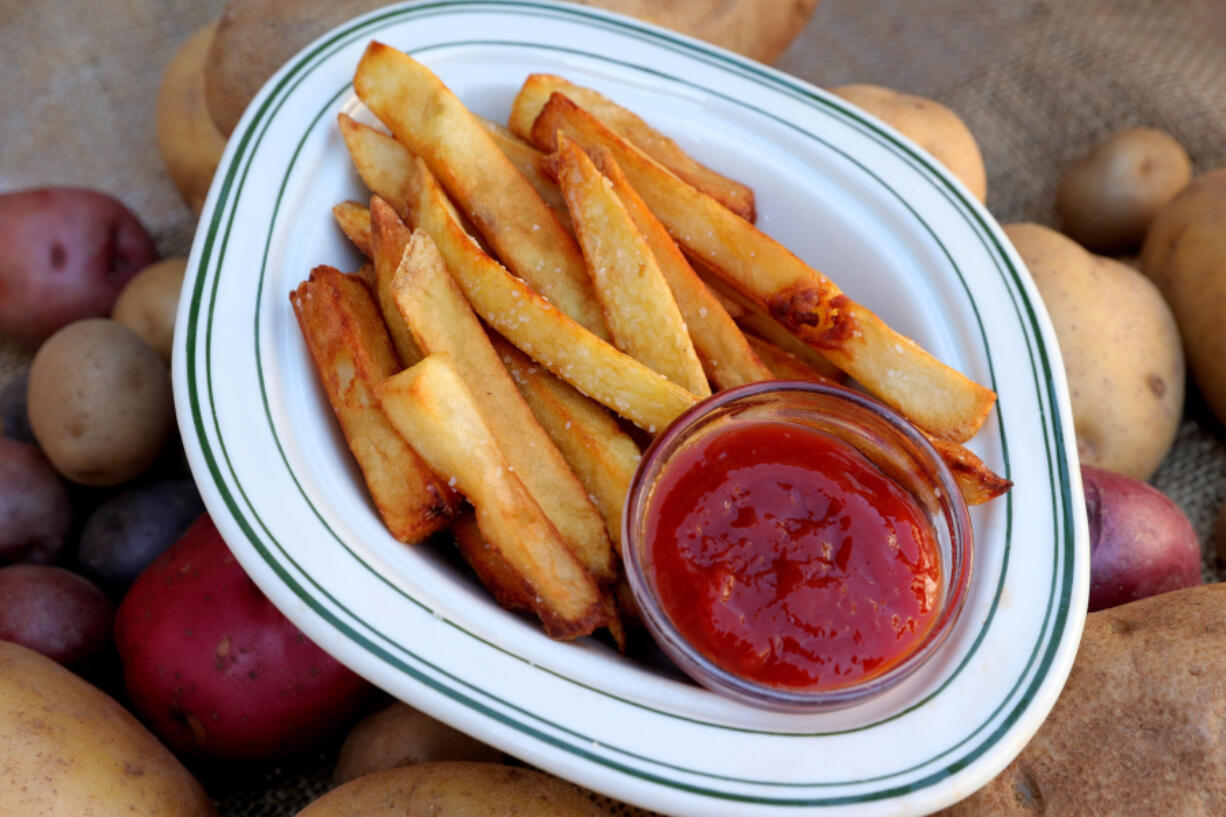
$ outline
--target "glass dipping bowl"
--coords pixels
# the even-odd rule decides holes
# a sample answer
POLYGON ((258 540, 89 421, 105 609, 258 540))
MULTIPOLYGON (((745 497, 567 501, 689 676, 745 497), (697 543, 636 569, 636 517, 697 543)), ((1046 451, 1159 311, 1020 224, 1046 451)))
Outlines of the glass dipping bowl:
POLYGON ((723 391, 701 402, 674 421, 651 445, 639 465, 629 490, 623 521, 622 552, 630 587, 647 627, 663 651, 688 675, 708 688, 754 706, 785 711, 818 711, 848 707, 881 693, 908 677, 935 654, 955 625, 969 590, 973 557, 972 531, 966 504, 948 467, 924 435, 894 410, 856 391, 809 382, 767 381, 723 391), (903 658, 883 672, 845 686, 817 689, 778 687, 743 678, 722 668, 687 641, 660 604, 647 532, 656 489, 679 453, 711 432, 730 428, 730 424, 765 421, 792 424, 820 431, 850 445, 914 498, 930 522, 936 538, 940 569, 938 599, 931 627, 903 658))

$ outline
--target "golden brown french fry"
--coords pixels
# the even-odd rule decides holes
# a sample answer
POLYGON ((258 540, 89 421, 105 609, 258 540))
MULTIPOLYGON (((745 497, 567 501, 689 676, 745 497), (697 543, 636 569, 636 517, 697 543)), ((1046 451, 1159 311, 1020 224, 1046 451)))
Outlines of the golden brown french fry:
POLYGON ((485 540, 529 586, 532 606, 551 638, 572 638, 588 634, 606 623, 608 616, 606 601, 592 577, 572 553, 500 451, 469 390, 446 355, 431 355, 411 368, 389 378, 376 390, 385 415, 436 473, 449 477, 474 506, 478 527, 485 540))
POLYGON ((618 348, 700 397, 710 395, 710 388, 673 296, 647 243, 609 183, 582 149, 563 136, 549 163, 568 204, 582 251, 614 345, 618 348))
POLYGON ((368 259, 352 274, 357 278, 364 282, 372 291, 376 283, 373 263, 368 259))
POLYGON ((599 147, 589 155, 607 178, 651 250, 682 314, 687 329, 707 377, 721 390, 770 378, 770 372, 754 354, 745 337, 721 303, 697 275, 667 231, 634 190, 607 149, 599 147))
POLYGON ((536 418, 548 433, 600 509, 610 538, 620 547, 622 514, 626 495, 641 457, 638 446, 605 409, 541 367, 500 336, 494 335, 490 339, 536 418))
POLYGON ((533 123, 554 92, 562 93, 590 112, 615 132, 696 188, 706 193, 740 216, 752 222, 755 218, 754 193, 749 187, 723 176, 699 163, 683 151, 673 140, 657 131, 633 113, 593 90, 575 85, 561 77, 544 74, 533 74, 528 77, 514 100, 509 122, 511 132, 531 142, 531 130, 533 123))
POLYGON ((328 267, 318 267, 289 297, 323 386, 350 449, 359 466, 371 496, 390 533, 398 540, 410 543, 418 542, 448 526, 463 500, 434 473, 384 417, 375 394, 375 387, 401 367, 368 288, 360 281, 328 267))
POLYGON ((369 211, 365 205, 354 201, 345 201, 333 206, 332 211, 338 225, 346 236, 366 258, 372 257, 371 240, 371 227, 369 211))
POLYGON ((532 140, 541 150, 555 150, 560 130, 589 150, 600 144, 608 148, 637 192, 674 237, 692 255, 703 259, 722 279, 882 400, 937 437, 962 442, 975 434, 985 420, 996 398, 994 393, 934 358, 910 339, 895 332, 876 315, 841 292, 837 286, 775 241, 710 197, 693 188, 562 95, 555 93, 533 125, 532 140))
POLYGON ((808 381, 834 385, 835 381, 810 366, 804 361, 794 355, 767 341, 752 335, 747 335, 748 341, 760 360, 769 368, 771 375, 768 379, 808 381))
POLYGON ((411 173, 415 156, 392 136, 355 120, 342 112, 338 117, 338 125, 356 170, 368 188, 389 203, 403 216, 403 207, 406 196, 404 189, 405 181, 411 173))
POLYGON ((539 195, 499 149, 480 122, 428 68, 397 49, 372 41, 368 46, 355 72, 354 87, 358 96, 408 149, 422 158, 501 259, 514 272, 580 324, 602 338, 607 332, 578 246, 539 195))
POLYGON ((510 567, 497 551, 487 543, 479 528, 474 513, 464 513, 454 521, 451 528, 458 550, 486 589, 490 591, 499 605, 508 610, 532 610, 531 590, 526 581, 510 567))
POLYGON ((975 505, 984 503, 1007 492, 1013 486, 1011 481, 994 473, 978 456, 960 444, 926 435, 934 447, 942 457, 956 481, 960 491, 968 505, 975 505))
POLYGON ((748 299, 738 293, 722 281, 700 261, 695 260, 695 268, 704 270, 701 278, 712 291, 722 296, 723 303, 737 303, 738 311, 735 321, 748 335, 753 334, 779 348, 801 361, 807 366, 831 380, 840 382, 845 379, 845 374, 817 351, 803 342, 778 322, 761 311, 748 299))
POLYGON ((385 323, 404 368, 413 365, 423 357, 405 323, 392 295, 391 283, 408 243, 411 232, 386 202, 377 195, 371 198, 371 238, 375 278, 373 290, 385 323))
POLYGON ((414 175, 415 191, 410 201, 411 223, 431 235, 450 272, 479 316, 521 350, 581 392, 654 434, 696 402, 699 398, 590 333, 487 255, 463 232, 446 206, 446 195, 423 161, 418 161, 414 175))
POLYGON ((547 156, 500 125, 484 118, 479 118, 480 122, 487 130, 503 153, 529 182, 557 217, 559 221, 568 232, 573 234, 573 224, 562 193, 546 166, 547 156))
POLYGON ((476 405, 504 457, 566 543, 598 582, 610 582, 616 577, 616 562, 601 514, 585 488, 526 403, 456 282, 448 273, 433 241, 423 230, 414 231, 391 285, 393 297, 416 343, 425 355, 445 354, 476 399, 476 405))

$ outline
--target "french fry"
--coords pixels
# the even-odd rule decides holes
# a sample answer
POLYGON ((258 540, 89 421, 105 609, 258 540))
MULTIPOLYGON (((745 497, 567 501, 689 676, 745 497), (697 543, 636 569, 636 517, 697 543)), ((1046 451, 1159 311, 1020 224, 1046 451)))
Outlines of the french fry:
POLYGON ((579 248, 532 186, 499 149, 484 127, 428 68, 402 52, 377 42, 370 42, 354 75, 354 90, 378 118, 386 124, 398 140, 423 159, 504 263, 580 325, 601 337, 608 337, 579 248))
MULTIPOLYGON (((355 120, 343 113, 338 116, 338 124, 345 142, 358 173, 370 190, 391 205, 402 219, 407 219, 407 190, 417 157, 392 136, 355 120)), ((449 199, 446 204, 454 217, 468 235, 484 247, 463 215, 456 210, 449 199)))
POLYGON ((593 160, 607 178, 651 250, 682 314, 687 329, 707 377, 721 390, 770 378, 770 372, 755 355, 745 337, 721 303, 697 275, 667 231, 633 189, 609 152, 603 148, 596 148, 591 154, 593 160))
POLYGON ((729 287, 699 261, 695 260, 695 267, 706 270, 701 277, 712 292, 722 296, 722 303, 736 303, 738 312, 735 321, 746 333, 756 335, 801 361, 807 366, 833 381, 845 380, 845 374, 819 353, 790 332, 781 324, 758 309, 752 302, 729 287))
POLYGON ((423 161, 418 161, 413 178, 415 189, 409 203, 411 223, 431 236, 451 273, 479 316, 517 347, 576 389, 651 433, 659 431, 697 401, 697 397, 584 329, 486 254, 461 229, 446 206, 446 195, 423 161))
POLYGON ((394 429, 380 409, 374 388, 401 368, 377 308, 365 284, 330 267, 317 267, 289 296, 309 350, 330 403, 376 507, 391 534, 400 541, 413 544, 448 526, 463 501, 440 479, 394 429))
POLYGON ((976 454, 959 444, 926 435, 929 440, 948 466, 967 504, 976 505, 984 503, 1007 492, 1013 486, 1011 481, 994 473, 976 454))
POLYGON ((639 447, 606 410, 542 368, 504 339, 496 335, 490 338, 528 405, 600 508, 610 538, 620 548, 622 516, 626 495, 641 457, 639 447))
POLYGON ((369 260, 365 260, 353 274, 355 278, 361 279, 372 291, 375 285, 375 276, 373 263, 369 260))
POLYGON ((509 122, 511 132, 530 142, 533 123, 554 92, 562 93, 590 112, 619 135, 696 188, 711 196, 733 212, 752 222, 755 218, 754 193, 749 187, 723 176, 695 161, 670 138, 658 132, 636 115, 593 90, 575 85, 561 77, 544 74, 533 74, 528 77, 514 100, 509 122))
POLYGON ((558 151, 550 158, 550 167, 564 194, 613 345, 700 397, 710 395, 710 388, 674 298, 649 247, 610 184, 583 150, 564 136, 559 139, 558 151))
POLYGON ((351 201, 345 201, 333 206, 332 211, 339 227, 346 236, 366 258, 372 257, 371 240, 371 230, 369 210, 359 202, 351 201))
POLYGON ((807 381, 833 385, 838 383, 793 354, 767 341, 752 335, 747 335, 748 341, 760 360, 769 368, 771 375, 770 379, 807 381))
POLYGON ((471 513, 465 513, 455 520, 451 528, 458 550, 486 589, 490 591, 499 605, 508 610, 532 610, 531 590, 526 581, 510 567, 497 551, 487 543, 478 526, 475 516, 471 513))
POLYGON ((568 639, 588 634, 608 621, 607 601, 595 582, 565 543, 504 457, 478 409, 473 396, 446 355, 431 355, 412 367, 388 379, 376 390, 388 419, 439 475, 446 475, 473 504, 480 533, 508 566, 527 583, 532 606, 551 638, 568 639))
POLYGON ((692 255, 703 259, 722 279, 882 400, 939 438, 961 442, 973 436, 987 418, 996 394, 934 358, 910 339, 895 332, 876 315, 841 292, 838 287, 774 240, 711 198, 686 183, 561 94, 554 93, 533 125, 532 140, 541 150, 556 150, 558 133, 562 131, 588 150, 602 144, 610 150, 632 185, 672 235, 692 255))
MULTIPOLYGON (((426 355, 445 354, 474 396, 478 410, 506 460, 563 539, 597 581, 610 582, 616 577, 616 562, 601 514, 585 489, 521 395, 459 287, 447 271, 432 239, 422 230, 413 233, 391 285, 393 297, 419 349, 426 355)), ((385 217, 400 220, 388 207, 385 217)))
POLYGON ((484 118, 480 118, 480 122, 486 129, 504 154, 529 182, 554 213, 564 228, 573 235, 573 224, 563 196, 557 184, 546 168, 547 156, 500 125, 484 118))
POLYGON ((385 323, 404 368, 412 365, 419 361, 423 356, 397 307, 391 291, 391 283, 408 243, 411 233, 387 203, 376 195, 371 199, 371 231, 374 272, 374 293, 385 323))

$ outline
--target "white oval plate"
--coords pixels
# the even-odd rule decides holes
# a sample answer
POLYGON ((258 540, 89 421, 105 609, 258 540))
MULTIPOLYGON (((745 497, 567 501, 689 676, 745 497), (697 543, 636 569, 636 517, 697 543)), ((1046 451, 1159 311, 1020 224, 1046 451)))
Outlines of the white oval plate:
POLYGON ((228 144, 193 247, 176 340, 174 375, 179 420, 195 477, 221 532, 260 587, 310 637, 383 689, 519 758, 616 798, 664 812, 693 815, 922 814, 966 796, 1008 764, 1050 710, 1069 670, 1085 616, 1088 548, 1066 391, 1055 338, 1029 277, 990 216, 931 158, 888 128, 802 82, 702 43, 644 24, 582 7, 538 2, 458 2, 393 6, 335 29, 291 60, 255 99, 228 144), (530 71, 558 73, 606 92, 673 136, 699 159, 755 187, 762 227, 942 359, 999 392, 998 406, 972 447, 1017 485, 1008 496, 973 512, 978 541, 972 591, 959 628, 925 670, 877 701, 837 713, 800 717, 746 708, 649 667, 632 663, 596 642, 553 643, 532 622, 505 612, 436 549, 403 547, 384 532, 319 389, 287 295, 320 262, 352 270, 359 260, 332 222, 332 204, 365 196, 333 121, 338 111, 360 111, 349 82, 361 52, 374 37, 425 61, 475 111, 504 122, 517 86, 530 71))

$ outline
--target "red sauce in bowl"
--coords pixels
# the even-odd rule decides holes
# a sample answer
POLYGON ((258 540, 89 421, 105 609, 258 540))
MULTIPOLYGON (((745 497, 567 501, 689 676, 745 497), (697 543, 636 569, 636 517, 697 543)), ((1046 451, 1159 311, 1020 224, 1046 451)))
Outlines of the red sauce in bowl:
POLYGON ((922 643, 940 610, 940 552, 933 526, 915 498, 850 445, 818 429, 766 420, 735 423, 706 433, 676 453, 660 478, 646 514, 647 557, 662 608, 682 636, 697 650, 728 673, 771 687, 810 690, 840 689, 875 677, 897 665, 922 643))

